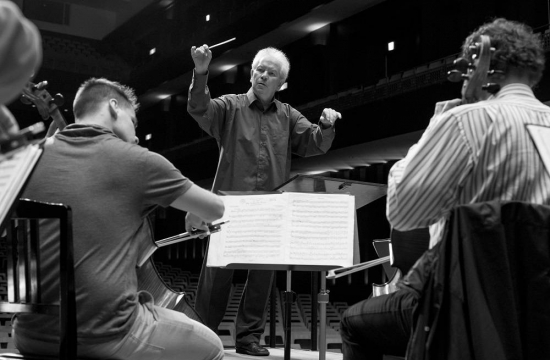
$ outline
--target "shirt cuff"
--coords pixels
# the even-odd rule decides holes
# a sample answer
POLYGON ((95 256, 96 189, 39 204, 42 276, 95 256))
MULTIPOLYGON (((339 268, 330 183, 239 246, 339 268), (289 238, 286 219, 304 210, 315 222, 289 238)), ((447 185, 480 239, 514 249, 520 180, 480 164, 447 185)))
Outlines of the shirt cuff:
POLYGON ((331 123, 331 125, 327 126, 322 122, 320 121, 319 120, 318 125, 322 130, 326 130, 332 128, 334 125, 334 123, 331 123))
POLYGON ((209 73, 208 71, 204 74, 196 74, 194 68, 193 71, 193 81, 196 87, 206 87, 207 82, 209 73))

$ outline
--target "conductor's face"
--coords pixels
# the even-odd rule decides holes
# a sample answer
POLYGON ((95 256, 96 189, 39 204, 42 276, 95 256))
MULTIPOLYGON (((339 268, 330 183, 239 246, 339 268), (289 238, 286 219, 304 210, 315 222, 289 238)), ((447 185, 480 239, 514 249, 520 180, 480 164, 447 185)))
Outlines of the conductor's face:
POLYGON ((280 76, 281 72, 281 66, 277 60, 269 55, 260 60, 255 68, 251 70, 251 81, 254 94, 263 101, 270 101, 281 86, 283 82, 280 76))

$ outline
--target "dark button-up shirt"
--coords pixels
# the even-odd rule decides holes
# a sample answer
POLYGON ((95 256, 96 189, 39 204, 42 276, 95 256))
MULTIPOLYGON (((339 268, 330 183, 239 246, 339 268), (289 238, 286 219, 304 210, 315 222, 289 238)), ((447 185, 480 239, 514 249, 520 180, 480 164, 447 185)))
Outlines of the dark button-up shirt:
POLYGON ((322 129, 317 125, 313 124, 298 111, 285 103, 275 100, 264 110, 262 105, 251 89, 245 94, 233 94, 211 99, 207 84, 207 75, 194 74, 190 89, 187 109, 190 115, 198 122, 199 126, 217 141, 220 152, 219 162, 212 190, 249 191, 270 191, 289 179, 292 152, 302 157, 326 153, 330 147, 335 135, 334 128, 322 129))

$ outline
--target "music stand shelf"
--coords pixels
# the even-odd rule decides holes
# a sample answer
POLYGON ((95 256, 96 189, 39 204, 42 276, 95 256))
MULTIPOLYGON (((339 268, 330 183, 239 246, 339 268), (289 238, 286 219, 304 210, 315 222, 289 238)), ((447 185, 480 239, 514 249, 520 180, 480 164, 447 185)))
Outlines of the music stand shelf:
POLYGON ((328 271, 340 267, 339 265, 295 265, 273 264, 253 264, 235 263, 231 263, 224 268, 233 269, 256 270, 288 271, 328 271))

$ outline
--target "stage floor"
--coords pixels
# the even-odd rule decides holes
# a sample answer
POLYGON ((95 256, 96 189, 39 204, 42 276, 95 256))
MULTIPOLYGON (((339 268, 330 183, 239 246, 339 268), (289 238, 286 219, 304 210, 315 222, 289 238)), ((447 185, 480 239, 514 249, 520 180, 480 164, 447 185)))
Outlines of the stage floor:
MULTIPOLYGON (((268 347, 270 354, 269 356, 253 356, 241 354, 236 353, 235 349, 225 349, 225 360, 233 360, 252 359, 259 360, 263 359, 272 360, 284 360, 284 348, 272 348, 268 347)), ((290 360, 319 360, 319 352, 306 350, 291 349, 290 354, 290 360)), ((331 352, 327 351, 325 356, 326 360, 343 360, 343 354, 339 353, 331 352)))

